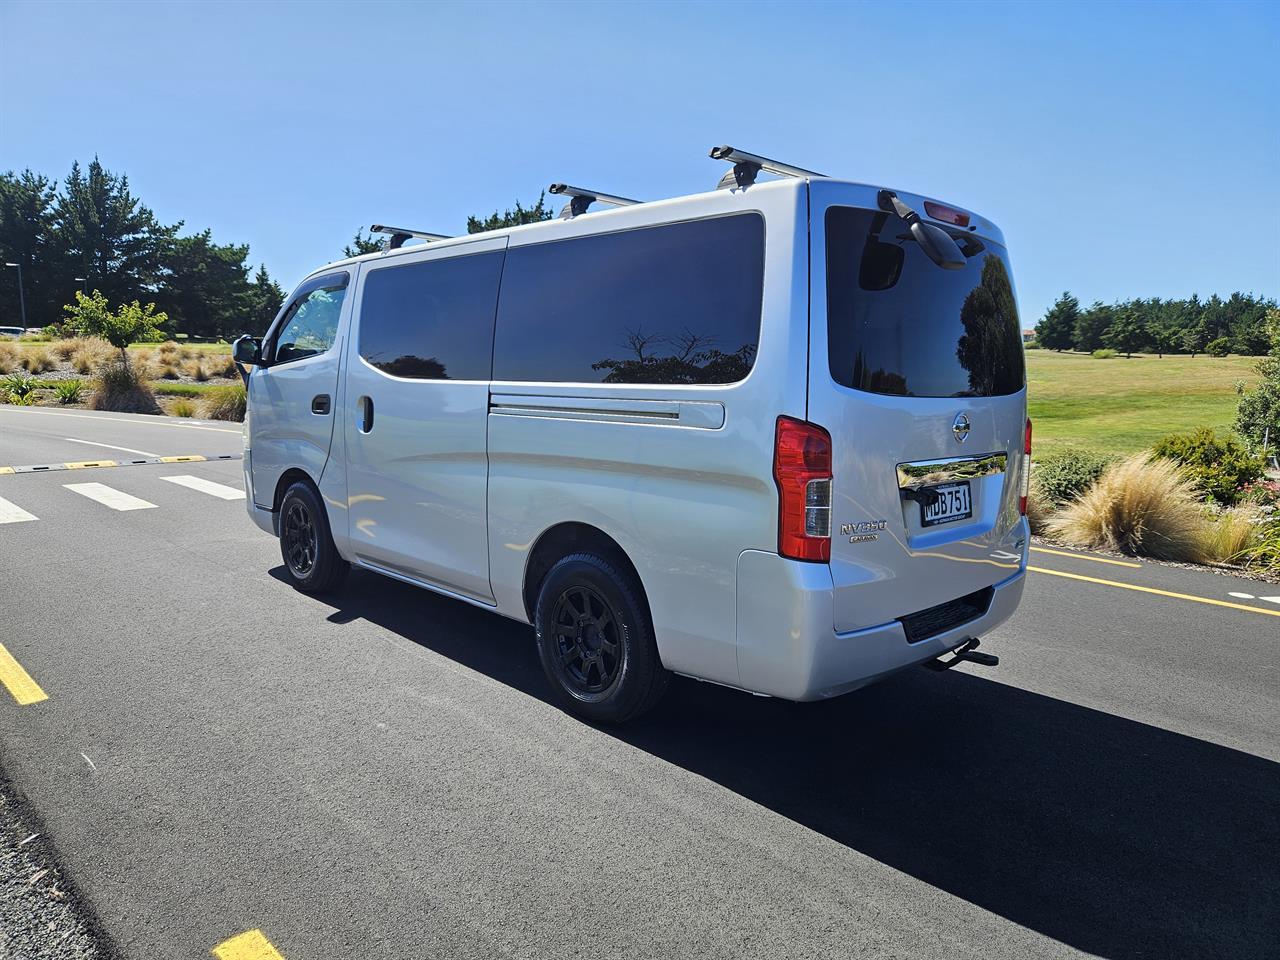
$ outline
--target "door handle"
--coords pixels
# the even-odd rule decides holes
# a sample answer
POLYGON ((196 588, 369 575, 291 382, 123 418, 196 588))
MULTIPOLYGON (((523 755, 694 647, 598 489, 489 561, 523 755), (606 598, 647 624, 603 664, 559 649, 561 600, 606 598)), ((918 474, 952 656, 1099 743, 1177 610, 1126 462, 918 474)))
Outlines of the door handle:
POLYGON ((367 434, 372 430, 374 422, 374 404, 372 398, 368 396, 363 396, 358 399, 357 404, 358 415, 357 426, 360 432, 367 434))
POLYGON ((330 396, 326 394, 322 394, 314 397, 311 403, 311 413, 319 415, 327 415, 330 411, 330 396))

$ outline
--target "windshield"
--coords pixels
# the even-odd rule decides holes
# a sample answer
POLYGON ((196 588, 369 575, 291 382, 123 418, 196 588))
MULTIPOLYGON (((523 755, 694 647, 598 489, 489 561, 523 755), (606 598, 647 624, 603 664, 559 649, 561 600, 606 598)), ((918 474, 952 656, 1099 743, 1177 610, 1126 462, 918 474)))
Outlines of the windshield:
POLYGON ((968 259, 966 268, 946 271, 933 263, 912 238, 907 224, 897 216, 877 211, 838 206, 829 208, 825 217, 827 242, 828 353, 831 377, 845 386, 874 393, 926 397, 996 396, 1016 393, 1025 386, 1024 358, 1015 295, 1005 249, 992 242, 968 235, 955 237, 968 259))

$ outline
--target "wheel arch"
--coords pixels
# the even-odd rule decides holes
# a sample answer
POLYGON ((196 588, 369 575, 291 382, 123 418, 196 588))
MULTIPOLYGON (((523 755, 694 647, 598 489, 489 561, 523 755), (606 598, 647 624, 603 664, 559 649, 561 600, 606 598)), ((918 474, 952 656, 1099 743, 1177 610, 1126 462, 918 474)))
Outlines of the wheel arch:
POLYGON ((556 524, 539 535, 529 552, 525 567, 523 586, 523 598, 526 617, 532 624, 538 592, 549 571, 563 557, 576 553, 592 553, 615 564, 621 572, 630 576, 638 586, 640 601, 651 625, 653 620, 643 578, 623 547, 603 530, 589 524, 575 521, 556 524))

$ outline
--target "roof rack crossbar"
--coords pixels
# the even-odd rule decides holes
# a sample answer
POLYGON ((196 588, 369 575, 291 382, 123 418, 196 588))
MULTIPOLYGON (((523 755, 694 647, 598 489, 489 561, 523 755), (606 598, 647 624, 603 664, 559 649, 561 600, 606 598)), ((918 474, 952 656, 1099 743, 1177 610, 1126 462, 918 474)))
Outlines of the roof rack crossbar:
POLYGON ((548 188, 548 193, 570 197, 569 202, 562 209, 560 216, 566 220, 584 213, 592 203, 597 201, 617 206, 633 205, 642 202, 597 191, 572 186, 562 183, 552 183, 548 188))
POLYGON ((784 177, 807 178, 811 177, 826 178, 823 174, 739 150, 727 145, 712 147, 709 153, 710 158, 724 160, 733 164, 733 168, 723 176, 717 185, 717 189, 742 188, 754 183, 761 169, 784 177))
POLYGON ((403 228, 374 224, 369 228, 372 233, 390 234, 389 250, 399 249, 409 238, 414 238, 431 241, 450 239, 449 235, 444 235, 403 228))

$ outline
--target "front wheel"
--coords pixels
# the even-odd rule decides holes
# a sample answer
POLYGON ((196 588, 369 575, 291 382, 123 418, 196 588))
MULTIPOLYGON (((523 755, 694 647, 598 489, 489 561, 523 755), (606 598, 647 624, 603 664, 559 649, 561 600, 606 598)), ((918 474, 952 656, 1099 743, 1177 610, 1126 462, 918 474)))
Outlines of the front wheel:
POLYGON ((308 593, 322 593, 335 589, 346 576, 349 566, 340 556, 333 541, 325 511, 317 494, 309 484, 299 481, 288 487, 280 503, 279 532, 282 558, 291 584, 299 590, 308 593))
POLYGON ((654 706, 665 690, 669 674, 661 665, 639 584, 606 560, 591 554, 574 554, 559 561, 546 576, 540 589, 535 612, 536 637, 540 661, 558 699, 569 709, 597 722, 620 723, 638 716, 654 706))

